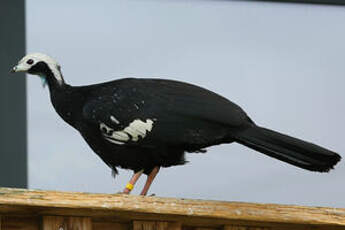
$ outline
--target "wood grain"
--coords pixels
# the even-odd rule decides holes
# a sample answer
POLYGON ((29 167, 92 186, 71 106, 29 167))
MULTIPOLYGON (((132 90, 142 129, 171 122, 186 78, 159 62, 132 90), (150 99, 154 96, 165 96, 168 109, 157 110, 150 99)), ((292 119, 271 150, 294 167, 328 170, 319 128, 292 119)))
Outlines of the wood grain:
POLYGON ((2 216, 1 221, 1 230, 39 230, 40 228, 40 219, 39 217, 23 216, 2 216))
POLYGON ((131 222, 132 220, 151 221, 180 222, 183 226, 216 227, 220 227, 226 225, 261 227, 280 227, 286 229, 290 226, 310 226, 316 229, 345 229, 345 209, 337 208, 304 207, 300 206, 269 204, 262 204, 235 202, 210 201, 138 196, 117 194, 95 194, 33 190, 0 188, 0 214, 13 215, 52 215, 75 216, 88 216, 94 219, 101 218, 105 220, 119 220, 116 222, 131 222))
POLYGON ((92 224, 93 226, 92 230, 131 230, 130 225, 130 224, 119 223, 111 222, 93 222, 92 224))
POLYGON ((42 226, 42 230, 67 230, 67 223, 64 217, 62 216, 44 216, 43 219, 42 226))
POLYGON ((68 220, 68 230, 92 230, 92 225, 91 218, 87 217, 69 217, 68 220))
POLYGON ((194 228, 194 230, 219 230, 216 228, 211 228, 201 227, 197 227, 199 228, 194 228))
POLYGON ((133 230, 181 230, 181 223, 177 222, 172 222, 154 221, 133 221, 132 226, 133 224, 133 230))
POLYGON ((168 230, 168 222, 154 221, 133 221, 133 230, 168 230))
POLYGON ((181 230, 182 229, 182 225, 181 222, 170 222, 168 226, 168 230, 181 230))
POLYGON ((54 216, 43 216, 42 230, 92 230, 92 226, 91 219, 88 217, 74 217, 54 216))
MULTIPOLYGON (((247 226, 240 226, 233 225, 229 226, 225 226, 224 229, 225 230, 278 230, 278 228, 275 228, 273 229, 269 227, 263 227, 247 226)), ((305 229, 304 227, 303 229, 305 229)), ((281 230, 280 228, 279 230, 281 230)))

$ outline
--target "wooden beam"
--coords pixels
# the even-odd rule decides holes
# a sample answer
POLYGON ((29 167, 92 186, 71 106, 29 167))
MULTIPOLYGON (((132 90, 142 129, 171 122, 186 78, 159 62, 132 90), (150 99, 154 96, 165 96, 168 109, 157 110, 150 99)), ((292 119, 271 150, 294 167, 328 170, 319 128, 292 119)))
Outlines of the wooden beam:
POLYGON ((42 230, 92 230, 92 226, 91 219, 87 217, 75 217, 55 216, 44 216, 43 219, 42 226, 42 230))
POLYGON ((156 221, 179 222, 184 226, 217 227, 221 227, 225 225, 254 226, 258 227, 277 226, 281 229, 287 229, 292 226, 306 226, 319 227, 316 229, 345 229, 345 209, 334 208, 307 207, 288 205, 264 204, 195 200, 169 198, 151 197, 145 197, 132 195, 110 194, 93 194, 68 192, 45 191, 18 189, 0 188, 0 214, 13 215, 52 215, 75 216, 85 216, 92 217, 95 222, 99 217, 106 221, 112 221, 115 219, 119 222, 128 223, 134 220, 151 221, 156 221))
POLYGON ((154 221, 134 221, 133 224, 133 230, 168 230, 168 222, 154 221))
MULTIPOLYGON (((199 227, 197 228, 192 229, 195 230, 219 230, 216 228, 211 228, 203 227, 199 227)), ((233 228, 232 230, 234 230, 233 228)), ((241 230, 243 230, 242 228, 241 230)), ((246 230, 245 228, 244 230, 246 230)))
POLYGON ((62 216, 45 216, 44 218, 43 216, 42 230, 67 230, 67 222, 66 222, 64 217, 62 216))
MULTIPOLYGON (((222 229, 227 230, 274 230, 277 228, 273 229, 270 227, 253 227, 243 226, 233 225, 231 226, 226 226, 222 229)), ((283 229, 278 229, 281 230, 283 229)))
POLYGON ((92 230, 92 225, 91 218, 89 217, 69 217, 68 220, 68 226, 67 230, 92 230))
POLYGON ((182 229, 182 225, 181 222, 170 222, 168 226, 168 230, 181 230, 182 229))
POLYGON ((1 229, 4 230, 40 230, 40 218, 36 217, 24 216, 7 216, 3 215, 1 219, 1 229))
MULTIPOLYGON (((154 221, 133 221, 132 226, 134 227, 131 229, 136 230, 181 230, 182 228, 181 223, 177 222, 172 222, 154 221)), ((206 228, 205 230, 207 230, 206 228)))
POLYGON ((129 224, 122 223, 110 222, 98 221, 100 222, 93 222, 92 225, 93 225, 92 228, 94 230, 129 230, 129 224))

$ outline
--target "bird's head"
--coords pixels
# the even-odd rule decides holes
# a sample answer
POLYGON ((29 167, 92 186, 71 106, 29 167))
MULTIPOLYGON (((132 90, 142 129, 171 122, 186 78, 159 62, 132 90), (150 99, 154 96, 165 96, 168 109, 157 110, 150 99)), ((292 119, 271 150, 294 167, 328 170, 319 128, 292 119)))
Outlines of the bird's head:
POLYGON ((19 61, 17 65, 12 68, 10 72, 26 72, 30 74, 37 75, 41 77, 44 85, 48 78, 55 79, 59 84, 63 84, 64 82, 62 74, 60 65, 52 58, 50 56, 40 53, 33 53, 25 56, 19 61))

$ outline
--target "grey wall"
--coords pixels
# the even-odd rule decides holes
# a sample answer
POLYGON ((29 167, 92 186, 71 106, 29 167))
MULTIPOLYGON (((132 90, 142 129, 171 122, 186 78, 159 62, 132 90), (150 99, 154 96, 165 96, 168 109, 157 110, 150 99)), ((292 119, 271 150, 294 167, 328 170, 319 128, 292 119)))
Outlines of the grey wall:
MULTIPOLYGON (((343 7, 313 5, 258 2, 196 0, 186 1, 129 0, 103 1, 101 5, 89 0, 84 2, 27 0, 28 48, 30 52, 42 52, 52 55, 60 62, 66 81, 74 85, 90 84, 127 76, 172 78, 198 84, 221 94, 242 106, 258 124, 314 142, 344 154, 345 150, 344 133, 345 126, 344 89, 345 31, 345 11, 343 7)), ((311 173, 267 157, 237 144, 212 147, 207 154, 188 154, 188 165, 161 170, 150 191, 160 196, 166 196, 222 200, 247 201, 345 207, 344 163, 342 162, 329 174, 311 173)), ((43 90, 37 76, 28 76, 29 138, 29 188, 113 193, 122 190, 131 173, 123 170, 115 180, 110 176, 110 171, 89 148, 76 131, 69 127, 58 117, 50 103, 47 89, 43 90)), ((143 178, 133 193, 138 193, 143 183, 143 178)))
POLYGON ((7 187, 27 187, 27 143, 26 120, 26 86, 24 74, 20 74, 16 77, 10 76, 9 71, 11 67, 16 64, 18 57, 25 55, 25 11, 24 0, 16 0, 10 1, 5 0, 0 2, 0 76, 0 186, 7 187))

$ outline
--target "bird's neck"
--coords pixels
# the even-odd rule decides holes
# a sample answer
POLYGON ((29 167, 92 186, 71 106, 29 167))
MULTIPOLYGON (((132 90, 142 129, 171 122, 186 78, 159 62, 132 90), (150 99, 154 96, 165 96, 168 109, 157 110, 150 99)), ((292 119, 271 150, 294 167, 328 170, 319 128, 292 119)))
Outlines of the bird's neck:
MULTIPOLYGON (((41 77, 43 78, 43 81, 45 81, 51 91, 57 90, 66 87, 66 84, 62 75, 61 71, 58 69, 50 69, 48 67, 41 77)), ((44 82, 43 84, 45 84, 44 82)))
POLYGON ((57 71, 53 71, 49 69, 43 73, 44 77, 49 88, 51 101, 56 111, 61 117, 64 120, 71 125, 75 127, 74 121, 74 117, 80 113, 80 105, 82 102, 82 97, 77 89, 76 91, 75 88, 65 83, 65 82, 60 71, 56 70, 57 71))

